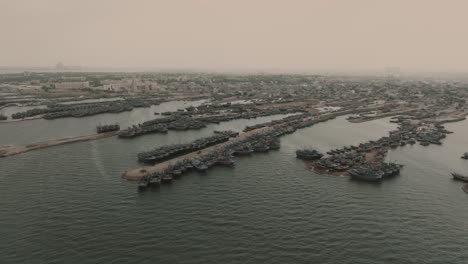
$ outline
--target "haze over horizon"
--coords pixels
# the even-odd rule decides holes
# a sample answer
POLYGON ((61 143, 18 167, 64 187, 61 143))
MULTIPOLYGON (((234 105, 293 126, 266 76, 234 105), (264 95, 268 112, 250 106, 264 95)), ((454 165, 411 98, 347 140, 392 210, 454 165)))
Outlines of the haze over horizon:
POLYGON ((442 1, 424 0, 405 1, 401 0, 387 1, 358 0, 354 1, 322 0, 308 1, 304 0, 282 1, 252 0, 229 1, 225 0, 197 0, 179 1, 67 0, 0 0, 0 29, 4 37, 0 47, 0 67, 50 67, 59 62, 87 67, 183 69, 218 71, 276 69, 287 71, 330 70, 346 71, 381 70, 389 66, 396 66, 409 71, 468 72, 468 28, 468 17, 464 14, 468 7, 468 2, 457 0, 442 1))

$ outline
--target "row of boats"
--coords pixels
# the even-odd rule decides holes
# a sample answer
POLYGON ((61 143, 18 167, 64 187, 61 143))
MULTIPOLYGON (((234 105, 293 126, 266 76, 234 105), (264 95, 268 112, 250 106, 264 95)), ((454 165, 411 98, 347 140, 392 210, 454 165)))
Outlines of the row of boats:
POLYGON ((167 167, 164 171, 160 172, 150 172, 145 174, 138 182, 138 190, 143 191, 150 187, 158 187, 162 184, 166 183, 170 184, 175 179, 179 178, 182 174, 186 172, 195 170, 199 172, 204 172, 209 169, 209 167, 217 165, 222 166, 227 166, 232 167, 235 163, 231 156, 224 153, 218 153, 218 155, 212 155, 198 159, 190 160, 186 159, 180 162, 177 162, 175 165, 167 167))
POLYGON ((25 111, 12 114, 12 119, 22 119, 39 115, 43 115, 43 119, 52 119, 68 117, 81 117, 95 115, 103 113, 118 113, 126 111, 130 111, 135 108, 144 107, 148 107, 152 105, 161 103, 157 100, 145 99, 126 99, 126 100, 91 103, 63 104, 53 104, 49 105, 45 108, 36 108, 25 111))
POLYGON ((263 123, 258 124, 250 126, 246 126, 244 130, 242 131, 246 132, 254 130, 265 127, 269 127, 277 125, 280 125, 286 122, 290 122, 302 120, 306 118, 310 118, 312 114, 308 113, 301 113, 303 114, 298 114, 289 116, 278 120, 274 120, 269 122, 263 123))
POLYGON ((378 163, 373 163, 354 167, 348 170, 348 173, 352 179, 354 179, 373 182, 377 182, 389 177, 391 177, 399 174, 401 169, 404 165, 394 163, 376 162, 378 163))
POLYGON ((154 113, 166 116, 176 114, 200 118, 207 122, 216 123, 237 119, 248 119, 277 114, 285 114, 303 111, 303 110, 293 107, 272 109, 268 110, 258 109, 256 104, 253 103, 243 104, 220 103, 222 104, 203 104, 199 106, 191 106, 184 109, 180 109, 175 112, 170 112, 154 113))
POLYGON ((193 141, 189 143, 171 145, 159 147, 149 151, 142 152, 137 154, 139 162, 155 164, 154 163, 163 161, 192 152, 206 148, 210 146, 218 144, 229 140, 230 135, 226 134, 215 134, 215 135, 198 139, 193 141))
POLYGON ((110 124, 106 125, 98 125, 96 128, 96 130, 98 134, 103 133, 111 132, 120 130, 120 128, 119 124, 110 124))
POLYGON ((341 151, 330 151, 331 155, 325 159, 319 160, 325 155, 314 149, 301 149, 296 151, 297 158, 309 161, 315 161, 315 167, 318 169, 324 169, 328 172, 347 171, 351 178, 366 181, 379 181, 387 177, 397 175, 402 167, 402 165, 394 163, 387 163, 383 162, 383 153, 381 158, 373 162, 368 162, 365 157, 365 154, 361 152, 356 151, 361 149, 358 147, 346 147, 341 151))
MULTIPOLYGON (((197 111, 193 110, 198 108, 186 108, 192 110, 188 111, 183 111, 167 112, 162 113, 164 117, 151 120, 127 128, 120 131, 118 135, 122 138, 131 138, 142 135, 152 133, 165 133, 169 130, 183 130, 200 129, 206 127, 207 124, 212 123, 218 123, 238 119, 247 119, 278 114, 287 114, 296 111, 292 109, 255 110, 247 111, 239 113, 223 112, 218 112, 209 111, 210 115, 202 114, 204 115, 197 114, 197 111)), ((262 124, 265 126, 275 124, 274 122, 262 124)), ((278 124, 285 121, 277 120, 276 124, 278 124)), ((213 108, 217 111, 224 108, 220 107, 221 108, 213 108)), ((256 128, 250 127, 248 131, 256 128)))
POLYGON ((186 116, 173 115, 169 117, 155 119, 136 125, 132 126, 120 131, 118 135, 121 138, 131 138, 142 135, 146 134, 155 133, 167 133, 168 130, 180 130, 178 131, 193 129, 200 129, 206 127, 205 123, 186 116))
POLYGON ((43 114, 43 118, 48 120, 61 118, 72 117, 76 118, 95 115, 105 113, 119 113, 133 110, 133 107, 131 105, 115 103, 116 104, 86 108, 78 108, 71 110, 54 112, 43 114))

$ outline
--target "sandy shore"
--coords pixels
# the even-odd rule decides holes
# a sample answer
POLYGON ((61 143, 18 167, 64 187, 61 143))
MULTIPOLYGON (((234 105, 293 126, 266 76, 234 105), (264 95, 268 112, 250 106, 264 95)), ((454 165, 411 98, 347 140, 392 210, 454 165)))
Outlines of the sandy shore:
POLYGON ((59 139, 36 143, 26 145, 14 146, 6 146, 0 147, 0 157, 6 157, 24 153, 29 151, 41 149, 59 145, 67 144, 77 142, 94 140, 109 137, 116 135, 117 132, 109 132, 107 133, 96 134, 69 138, 59 139))

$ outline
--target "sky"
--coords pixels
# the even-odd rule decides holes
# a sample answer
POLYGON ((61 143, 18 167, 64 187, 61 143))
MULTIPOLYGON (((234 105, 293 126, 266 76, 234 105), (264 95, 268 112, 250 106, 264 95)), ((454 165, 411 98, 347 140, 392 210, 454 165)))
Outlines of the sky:
POLYGON ((347 71, 378 70, 391 66, 398 66, 404 71, 468 71, 468 1, 463 0, 192 0, 0 0, 0 66, 15 67, 52 67, 59 62, 87 67, 143 67, 168 69, 221 70, 263 70, 308 71, 332 69, 347 71))

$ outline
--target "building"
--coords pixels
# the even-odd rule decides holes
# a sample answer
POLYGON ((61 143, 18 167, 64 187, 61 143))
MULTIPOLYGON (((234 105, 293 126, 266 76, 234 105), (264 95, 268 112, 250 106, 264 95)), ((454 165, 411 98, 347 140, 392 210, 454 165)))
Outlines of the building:
POLYGON ((80 89, 89 88, 89 82, 85 81, 83 82, 67 82, 55 83, 55 88, 58 89, 80 89))

